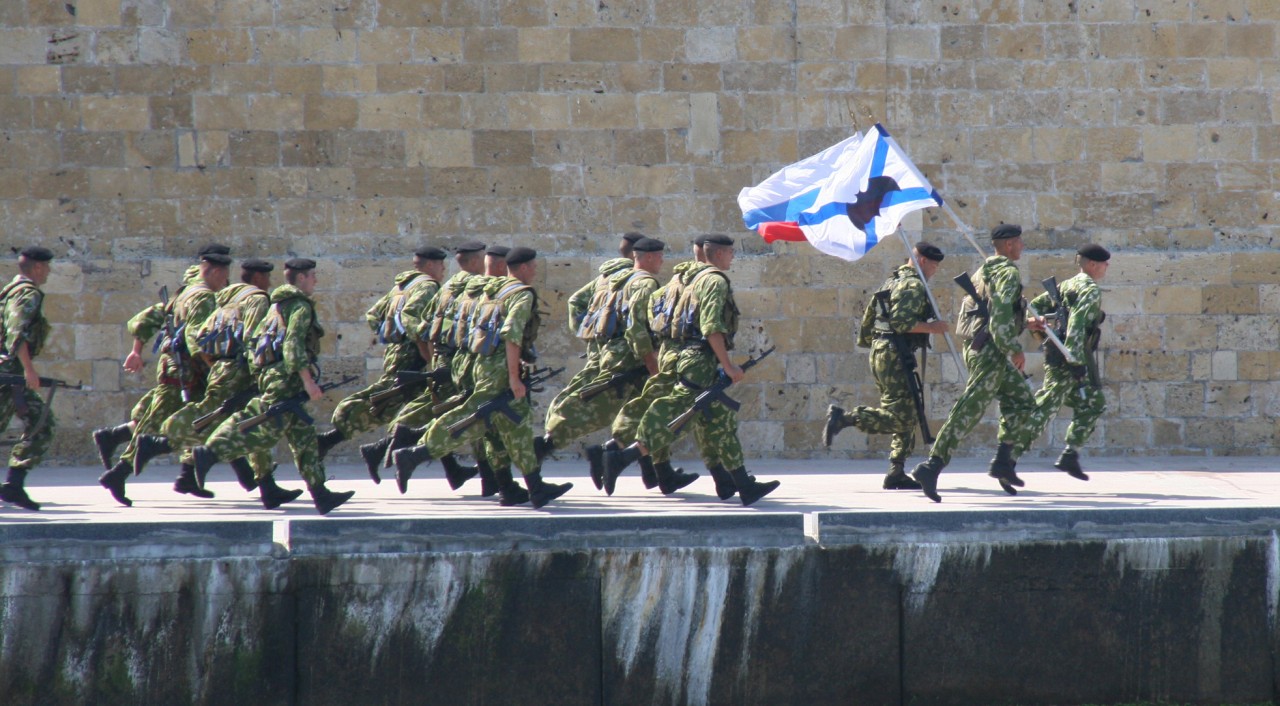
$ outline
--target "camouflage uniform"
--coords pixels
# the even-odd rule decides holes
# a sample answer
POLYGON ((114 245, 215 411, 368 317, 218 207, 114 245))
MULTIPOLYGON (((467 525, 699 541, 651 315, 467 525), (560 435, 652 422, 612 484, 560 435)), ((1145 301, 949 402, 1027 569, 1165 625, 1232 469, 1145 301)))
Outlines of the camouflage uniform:
POLYGON ((910 329, 933 318, 933 311, 923 282, 913 264, 908 263, 899 267, 881 289, 890 289, 889 318, 885 319, 878 305, 874 300, 868 305, 872 310, 873 330, 865 332, 859 344, 871 346, 870 367, 881 394, 880 408, 857 407, 851 423, 868 434, 892 434, 889 458, 891 465, 901 466, 914 450, 916 441, 915 429, 918 422, 914 400, 910 393, 907 378, 896 347, 888 335, 890 331, 896 334, 907 335, 913 351, 928 348, 928 334, 906 334, 910 329))
POLYGON ((626 401, 640 390, 644 378, 617 390, 608 389, 588 399, 582 398, 581 389, 586 386, 607 382, 613 375, 627 372, 643 366, 645 357, 654 352, 654 339, 649 329, 648 309, 651 295, 659 284, 651 274, 640 269, 628 269, 612 275, 605 285, 614 290, 622 290, 620 295, 624 305, 615 313, 621 318, 619 329, 612 339, 592 338, 588 342, 598 346, 598 371, 594 378, 557 396, 546 417, 546 432, 561 445, 610 424, 626 401))
POLYGON ((332 425, 347 439, 391 420, 397 416, 400 405, 388 402, 375 409, 369 397, 397 386, 396 372, 402 370, 421 370, 425 363, 412 337, 423 318, 422 309, 426 308, 440 287, 438 282, 421 272, 410 270, 397 275, 394 288, 386 294, 366 312, 366 321, 375 332, 388 330, 384 324, 390 316, 392 334, 385 342, 382 375, 372 385, 345 398, 336 407, 332 417, 332 425), (400 312, 389 312, 388 308, 398 291, 409 291, 400 312), (395 322, 398 313, 400 320, 395 322))
MULTIPOLYGON (((1093 433, 1098 420, 1106 410, 1106 401, 1098 381, 1097 363, 1094 354, 1097 340, 1096 333, 1103 317, 1100 289, 1090 276, 1082 272, 1062 283, 1060 290, 1063 302, 1069 313, 1064 344, 1075 360, 1083 361, 1085 378, 1081 380, 1062 357, 1046 350, 1044 384, 1035 396, 1035 409, 1015 436, 1013 458, 1019 458, 1039 436, 1064 404, 1073 410, 1073 418, 1067 430, 1065 442, 1070 447, 1082 446, 1093 433)), ((1030 303, 1042 315, 1057 310, 1048 295, 1041 294, 1030 303)))
MULTIPOLYGON (((286 324, 281 355, 275 362, 259 368, 255 362, 250 369, 256 373, 260 396, 251 401, 246 408, 234 414, 217 427, 205 445, 220 460, 230 460, 273 448, 282 436, 287 441, 299 472, 309 487, 322 486, 325 478, 323 462, 319 459, 315 429, 293 413, 285 413, 246 432, 240 432, 237 428, 240 422, 264 412, 272 405, 305 392, 302 378, 298 373, 315 364, 319 351, 319 342, 325 333, 315 318, 314 301, 294 285, 283 284, 271 292, 271 305, 278 308, 286 324)), ((255 331, 255 337, 262 335, 271 316, 266 316, 255 331)))
MULTIPOLYGON (((228 399, 253 385, 254 381, 249 370, 246 351, 241 350, 235 358, 216 360, 210 368, 203 398, 187 404, 168 418, 161 427, 161 432, 168 440, 172 448, 180 450, 180 464, 193 463, 191 449, 205 440, 218 425, 206 425, 201 432, 193 430, 192 425, 195 420, 215 410, 228 399)), ((239 297, 243 297, 237 306, 240 312, 239 320, 247 333, 252 332, 264 317, 269 307, 269 294, 247 283, 235 283, 219 291, 216 296, 216 310, 229 305, 239 297)), ((272 469, 270 453, 262 451, 250 459, 259 476, 272 469)))
MULTIPOLYGON (((0 372, 23 376, 24 370, 18 356, 13 353, 20 345, 27 343, 32 359, 43 349, 49 330, 49 325, 42 312, 43 293, 29 277, 19 274, 0 293, 0 299, 3 303, 3 357, 0 361, 0 372)), ((36 390, 31 390, 25 387, 5 386, 0 388, 0 429, 6 428, 16 411, 24 426, 23 434, 10 453, 9 468, 26 471, 38 464, 48 450, 56 424, 56 419, 36 390), (43 424, 35 428, 43 416, 43 424), (26 409, 18 410, 24 404, 26 409)))
MULTIPOLYGON (((675 366, 675 376, 678 381, 668 394, 654 401, 642 417, 637 434, 638 440, 650 451, 669 447, 677 437, 666 426, 691 406, 699 391, 713 384, 721 373, 714 354, 705 340, 706 335, 724 333, 727 348, 731 351, 738 318, 738 312, 727 275, 712 274, 695 280, 699 274, 714 266, 703 263, 693 263, 682 276, 686 283, 690 283, 697 298, 697 330, 700 335, 688 337, 678 343, 675 366)), ((708 407, 708 413, 695 415, 685 426, 699 431, 695 438, 705 465, 739 470, 744 464, 742 449, 737 434, 737 417, 734 411, 718 403, 708 407)))
MULTIPOLYGON (((217 308, 217 296, 200 279, 198 266, 187 269, 183 287, 170 303, 175 328, 183 327, 182 344, 186 350, 178 354, 171 350, 172 342, 165 342, 157 367, 157 383, 133 408, 131 419, 136 422, 133 435, 119 460, 131 466, 136 452, 136 439, 143 434, 157 434, 165 421, 184 406, 182 389, 188 390, 193 401, 203 396, 208 369, 202 361, 186 352, 199 350, 196 335, 201 325, 217 308), (183 365, 180 375, 174 355, 181 355, 183 365)), ((133 317, 127 324, 128 330, 135 339, 145 342, 158 333, 164 325, 165 309, 161 304, 156 304, 133 317)))
MULTIPOLYGON (((447 428, 475 412, 479 406, 510 389, 505 348, 507 342, 518 344, 527 360, 531 354, 539 325, 536 293, 530 289, 512 293, 502 301, 502 322, 499 332, 501 340, 495 351, 487 355, 466 355, 454 369, 465 368, 458 380, 470 376, 472 391, 463 404, 439 417, 430 423, 418 443, 427 447, 432 458, 438 458, 461 446, 481 440, 490 429, 495 432, 515 465, 527 476, 540 470, 533 447, 532 411, 528 395, 511 403, 510 407, 521 419, 517 424, 498 412, 489 417, 489 426, 482 422, 472 425, 455 438, 447 428)), ((520 281, 513 277, 489 277, 485 289, 486 296, 495 297, 507 286, 520 285, 520 281)))
POLYGON ((951 409, 931 449, 930 456, 940 459, 943 465, 949 463, 953 452, 960 442, 979 422, 993 398, 1000 403, 999 440, 1011 444, 1019 427, 1035 408, 1035 401, 1023 377, 1010 361, 1011 356, 1023 350, 1018 338, 1025 324, 1020 275, 1016 265, 1004 256, 992 256, 980 268, 975 286, 981 291, 985 284, 990 302, 989 340, 981 351, 974 352, 966 339, 964 355, 969 377, 965 388, 951 409))

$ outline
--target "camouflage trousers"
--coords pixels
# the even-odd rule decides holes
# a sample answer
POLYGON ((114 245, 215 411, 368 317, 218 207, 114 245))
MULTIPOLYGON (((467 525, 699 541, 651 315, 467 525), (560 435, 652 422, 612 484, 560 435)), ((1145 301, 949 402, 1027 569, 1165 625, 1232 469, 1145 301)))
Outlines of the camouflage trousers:
MULTIPOLYGON (((390 435, 398 424, 415 428, 425 426, 436 418, 433 409, 435 405, 459 394, 460 390, 472 388, 471 378, 473 354, 459 351, 448 360, 453 377, 451 381, 437 385, 434 389, 427 389, 401 408, 386 428, 390 435)), ((482 440, 472 445, 473 456, 485 460, 491 468, 498 470, 510 469, 511 460, 496 433, 491 430, 482 440)), ((446 362, 437 357, 436 367, 446 362)))
POLYGON ((917 420, 914 401, 910 393, 907 377, 893 343, 887 339, 875 339, 869 361, 871 370, 881 395, 879 408, 858 407, 858 428, 869 434, 892 434, 889 457, 890 462, 905 462, 915 449, 917 420))
MULTIPOLYGON (((667 395, 655 400, 642 417, 637 434, 638 440, 652 452, 657 449, 667 449, 677 440, 677 434, 668 429, 668 423, 691 407, 700 389, 704 389, 716 381, 719 368, 714 356, 709 350, 700 347, 681 350, 678 354, 675 372, 678 381, 667 395), (686 382, 699 389, 691 388, 686 382)), ((735 412, 719 403, 713 403, 705 412, 694 415, 680 431, 694 429, 696 445, 705 464, 709 467, 718 465, 730 470, 744 466, 743 453, 737 433, 738 424, 735 412)))
POLYGON ((314 426, 305 422, 295 414, 287 412, 263 423, 246 432, 238 431, 239 423, 263 412, 273 405, 303 391, 298 375, 290 375, 286 380, 264 373, 258 380, 262 394, 250 402, 247 407, 232 415, 218 426, 205 444, 216 456, 219 461, 227 461, 261 452, 269 452, 282 437, 286 440, 298 471, 310 488, 324 482, 325 472, 323 461, 319 457, 318 445, 314 426))
POLYGON ((594 341, 587 341, 586 361, 583 368, 573 375, 563 389, 557 394, 548 407, 544 423, 544 427, 549 430, 554 426, 558 426, 563 421, 563 417, 567 412, 564 408, 573 401, 578 391, 598 378, 601 371, 601 346, 594 341))
POLYGON ((133 435, 118 460, 132 466, 136 450, 136 439, 143 434, 159 434, 165 421, 186 404, 182 398, 182 387, 175 382, 180 379, 186 380, 190 399, 195 402, 203 398, 204 390, 203 381, 208 370, 193 361, 184 366, 183 375, 179 375, 173 357, 166 352, 157 360, 157 383, 133 407, 130 418, 134 425, 133 435))
POLYGON ((483 404, 509 389, 505 351, 493 355, 472 357, 469 367, 470 380, 472 392, 461 406, 445 413, 431 422, 418 443, 427 446, 433 458, 438 458, 464 445, 480 442, 489 436, 494 441, 487 446, 502 447, 510 460, 488 455, 494 451, 485 447, 477 448, 477 452, 486 456, 492 467, 497 468, 513 463, 526 475, 539 469, 533 446, 532 410, 528 396, 510 403, 510 408, 521 420, 516 423, 500 412, 492 414, 487 423, 483 421, 473 424, 455 437, 447 428, 472 414, 483 404))
POLYGON ((607 389, 586 400, 582 395, 582 388, 595 384, 607 382, 613 375, 631 370, 643 364, 624 339, 619 338, 601 346, 597 375, 571 391, 567 388, 558 395, 546 414, 545 429, 561 448, 573 440, 610 425, 629 398, 640 392, 642 386, 638 383, 625 385, 617 390, 607 389))
POLYGON ((966 347, 964 354, 969 377, 967 385, 951 409, 929 453, 949 464, 953 451, 979 422, 993 399, 998 400, 1000 408, 998 439, 1006 443, 1014 443, 1016 433, 1035 409, 1035 399, 1025 380, 1008 358, 1001 355, 990 343, 979 353, 966 347))
MULTIPOLYGON (((47 412, 39 429, 33 429, 44 413, 46 406, 44 399, 35 391, 22 387, 0 386, 0 430, 6 429, 15 413, 22 421, 24 429, 17 443, 13 446, 9 458, 9 468, 30 470, 40 462, 50 447, 57 421, 51 409, 47 412), (17 412, 19 395, 25 402, 25 412, 17 412)), ((22 374, 20 368, 15 374, 22 374)))
POLYGON ((1014 443, 1014 459, 1020 457, 1040 435, 1064 405, 1073 409, 1073 418, 1066 432, 1065 443, 1074 447, 1082 446, 1091 436, 1099 419, 1106 412, 1106 401, 1101 389, 1087 382, 1081 387, 1069 370, 1063 366, 1046 366, 1044 384, 1035 396, 1036 407, 1023 427, 1018 430, 1014 443))
POLYGON ((336 407, 331 419, 332 425, 341 432, 344 438, 351 439, 363 432, 388 423, 398 415, 400 408, 395 399, 376 406, 370 399, 373 395, 390 389, 398 384, 395 370, 386 370, 373 384, 341 400, 336 407))
MULTIPOLYGON (((611 437, 623 446, 628 446, 635 441, 643 417, 656 400, 670 395, 678 378, 676 370, 680 349, 670 342, 663 342, 658 354, 658 373, 646 380, 639 394, 624 403, 612 422, 611 437)), ((658 448, 648 446, 652 459, 656 463, 666 462, 670 460, 670 451, 669 446, 658 448)))
MULTIPOLYGON (((218 408, 223 402, 254 384, 253 377, 244 363, 236 360, 219 360, 210 369, 204 397, 183 406, 164 421, 159 431, 167 438, 172 448, 179 451, 179 462, 184 465, 193 463, 191 449, 204 442, 228 415, 223 415, 198 431, 192 428, 194 421, 218 408)), ((271 455, 267 452, 261 452, 250 457, 251 465, 261 473, 269 472, 272 467, 271 455)))

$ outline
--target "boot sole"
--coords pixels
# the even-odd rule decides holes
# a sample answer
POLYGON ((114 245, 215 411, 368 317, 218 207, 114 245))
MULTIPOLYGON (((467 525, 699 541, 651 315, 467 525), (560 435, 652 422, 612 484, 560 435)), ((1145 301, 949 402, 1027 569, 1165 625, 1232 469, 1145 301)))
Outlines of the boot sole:
POLYGON ((530 493, 530 501, 535 509, 540 509, 552 501, 562 496, 566 493, 573 487, 573 483, 565 483, 544 494, 538 494, 536 498, 534 493, 530 493))

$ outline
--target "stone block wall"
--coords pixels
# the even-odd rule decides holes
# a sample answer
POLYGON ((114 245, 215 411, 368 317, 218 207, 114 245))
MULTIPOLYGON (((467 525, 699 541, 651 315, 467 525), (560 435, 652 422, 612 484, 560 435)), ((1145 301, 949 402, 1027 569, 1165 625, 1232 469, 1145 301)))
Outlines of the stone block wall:
MULTIPOLYGON (((1107 281, 1104 367, 1111 407, 1089 451, 1102 454, 1270 454, 1279 446, 1275 420, 1280 256, 1272 251, 1280 129, 1273 118, 1280 6, 1270 0, 955 0, 799 0, 743 3, 714 0, 347 0, 327 4, 301 0, 8 0, 0 7, 0 243, 8 251, 35 240, 59 252, 47 304, 57 335, 43 361, 45 372, 93 384, 92 398, 61 396, 57 461, 90 461, 89 427, 122 419, 148 382, 118 370, 128 344, 121 324, 179 274, 200 242, 223 240, 240 256, 319 258, 328 369, 377 371, 379 354, 360 316, 422 241, 446 245, 470 238, 531 244, 544 254, 541 287, 552 313, 544 347, 549 362, 576 365, 578 348, 564 331, 563 301, 630 229, 664 238, 683 257, 694 234, 717 230, 742 236, 734 279, 746 317, 742 348, 776 343, 779 352, 741 387, 743 437, 751 454, 806 457, 821 453, 819 427, 827 402, 871 403, 877 395, 852 332, 868 294, 902 255, 899 243, 885 243, 856 265, 821 256, 805 245, 768 246, 740 226, 737 190, 878 120, 891 130, 967 225, 983 230, 1002 220, 1028 227, 1027 282, 1073 274, 1070 253, 1081 241, 1099 241, 1117 253, 1107 281)), ((910 226, 951 253, 937 281, 943 310, 955 310, 949 277, 978 263, 950 219, 935 209, 910 226)), ((931 414, 939 423, 958 391, 958 371, 930 360, 931 414)), ((883 440, 842 434, 836 454, 877 455, 883 440)), ((973 452, 991 446, 994 421, 986 421, 969 440, 973 452)), ((1045 444, 1060 440, 1065 420, 1058 420, 1045 444)))

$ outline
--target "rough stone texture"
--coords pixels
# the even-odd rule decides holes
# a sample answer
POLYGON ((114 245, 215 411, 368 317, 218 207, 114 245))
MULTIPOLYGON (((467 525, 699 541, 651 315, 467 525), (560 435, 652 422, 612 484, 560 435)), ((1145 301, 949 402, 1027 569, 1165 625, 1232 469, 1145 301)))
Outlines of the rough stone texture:
MULTIPOLYGON (((1268 2, 998 0, 754 3, 658 0, 588 3, 557 0, 362 0, 348 3, 115 0, 78 4, 7 0, 0 15, 0 244, 10 249, 38 240, 59 253, 48 301, 58 339, 44 356, 44 372, 93 384, 94 403, 65 394, 56 406, 63 420, 51 461, 91 461, 85 431, 121 419, 150 379, 124 376, 116 365, 127 349, 119 325, 181 271, 197 244, 227 241, 239 256, 320 256, 329 369, 375 371, 378 353, 359 316, 422 240, 447 245, 471 238, 533 244, 547 259, 539 284, 550 304, 546 362, 575 364, 577 347, 564 333, 562 302, 614 248, 617 233, 637 229, 663 238, 683 257, 697 232, 726 231, 743 236, 734 278, 747 316, 742 348, 776 343, 779 354, 742 386, 744 443, 753 455, 805 457, 819 452, 819 420, 832 396, 851 405, 876 399, 862 352, 851 349, 854 324, 869 293, 902 255, 895 241, 851 266, 794 245, 767 246, 741 228, 734 195, 781 166, 879 120, 893 132, 963 220, 981 231, 1002 220, 1028 226, 1027 282, 1073 273, 1069 255, 1081 241, 1100 241, 1118 253, 1108 278, 1104 369, 1111 406, 1090 452, 1102 454, 1274 454, 1280 438, 1256 422, 1278 411, 1272 372, 1280 310, 1273 239, 1280 132, 1274 124, 1278 11, 1268 2), (1143 389, 1177 385, 1186 404, 1174 409, 1143 389), (1234 382, 1231 406, 1219 407, 1220 384, 1234 382)), ((935 210, 911 226, 950 252, 938 282, 978 262, 947 217, 935 210)), ((931 416, 940 421, 960 388, 950 363, 929 368, 931 416)), ((879 455, 880 441, 845 433, 836 454, 879 455)), ((964 450, 990 447, 991 424, 981 426, 964 450)), ((939 284, 942 309, 954 312, 956 293, 939 284)), ((1061 440, 1064 418, 1051 426, 1046 444, 1061 440)))

